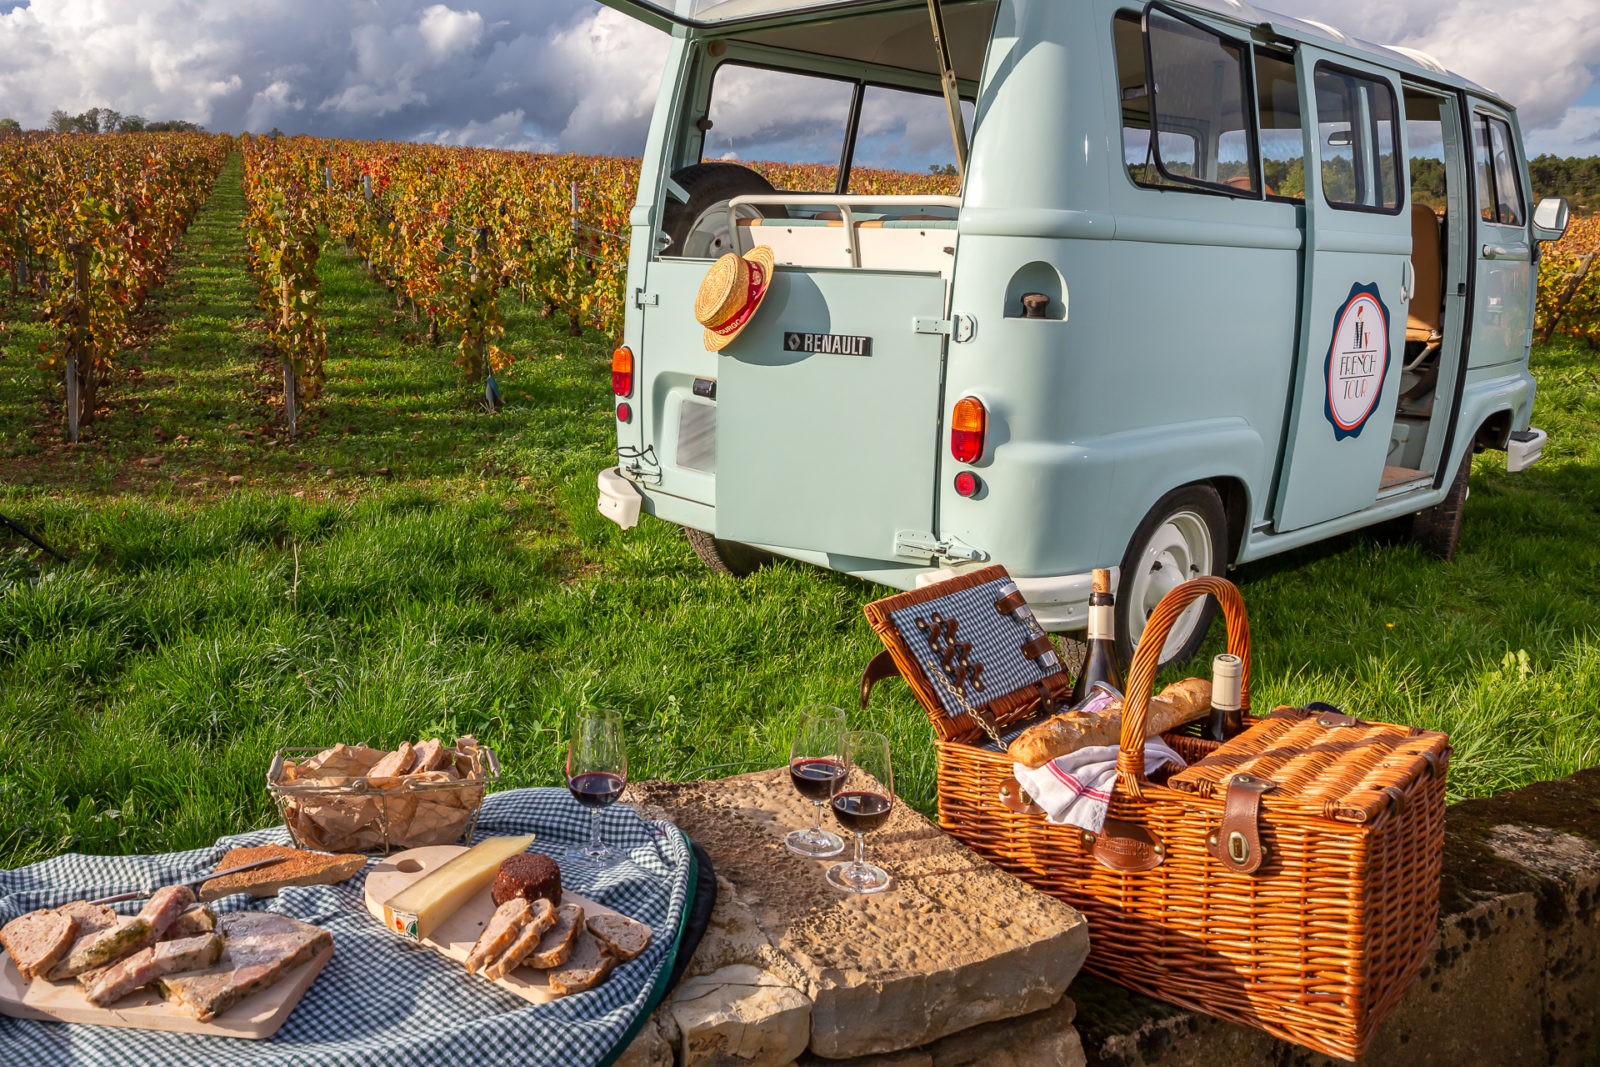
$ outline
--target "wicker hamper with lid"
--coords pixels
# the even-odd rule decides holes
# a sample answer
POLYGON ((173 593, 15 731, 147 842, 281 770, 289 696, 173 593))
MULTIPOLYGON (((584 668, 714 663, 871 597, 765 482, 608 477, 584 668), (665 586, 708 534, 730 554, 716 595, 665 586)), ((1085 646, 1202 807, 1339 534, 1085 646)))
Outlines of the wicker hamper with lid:
POLYGON ((1086 913, 1092 944, 1086 968, 1148 995, 1254 1027, 1335 1057, 1357 1058, 1420 971, 1436 933, 1448 746, 1446 735, 1288 707, 1246 722, 1247 730, 1222 745, 1175 734, 1166 738, 1191 764, 1162 785, 1145 777, 1143 762, 1146 716, 1161 645, 1182 610, 1207 593, 1218 598, 1228 627, 1228 650, 1243 659, 1245 708, 1249 711, 1249 632, 1241 597, 1225 579, 1198 577, 1173 589, 1152 613, 1131 666, 1115 785, 1101 834, 1049 823, 1016 786, 1010 758, 992 736, 1010 739, 1039 709, 1042 695, 1059 702, 1065 675, 1032 641, 1037 628, 1001 567, 993 567, 866 605, 866 615, 888 648, 895 670, 876 660, 863 681, 863 703, 872 681, 898 671, 929 711, 936 734, 940 826, 1000 866, 1086 913), (985 660, 981 674, 1026 682, 1018 689, 952 687, 949 667, 922 647, 924 633, 907 625, 936 613, 957 619, 956 634, 994 628, 994 615, 1011 620, 1034 654, 1015 653, 1019 665, 985 660), (975 598, 997 604, 986 619, 972 618, 975 598))

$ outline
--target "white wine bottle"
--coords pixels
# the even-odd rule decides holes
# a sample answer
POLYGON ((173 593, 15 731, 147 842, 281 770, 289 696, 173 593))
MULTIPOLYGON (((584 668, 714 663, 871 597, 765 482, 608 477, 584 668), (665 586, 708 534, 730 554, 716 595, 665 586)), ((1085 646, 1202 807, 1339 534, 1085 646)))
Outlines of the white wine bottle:
POLYGON ((1114 634, 1114 597, 1110 589, 1110 578, 1108 569, 1098 568, 1092 571, 1092 590, 1089 601, 1089 616, 1086 640, 1088 645, 1083 668, 1075 681, 1069 700, 1073 707, 1090 694, 1092 685, 1101 681, 1120 691, 1122 687, 1121 672, 1117 664, 1114 634))
POLYGON ((1243 730, 1242 706, 1242 659, 1233 654, 1219 654, 1214 658, 1213 667, 1211 709, 1204 733, 1206 739, 1219 742, 1226 741, 1243 730))

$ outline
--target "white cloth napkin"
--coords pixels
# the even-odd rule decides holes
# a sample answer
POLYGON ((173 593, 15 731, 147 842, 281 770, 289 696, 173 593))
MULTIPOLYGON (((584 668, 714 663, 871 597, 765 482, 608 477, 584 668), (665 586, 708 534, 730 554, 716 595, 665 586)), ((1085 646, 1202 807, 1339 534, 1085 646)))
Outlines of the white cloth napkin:
MULTIPOLYGON (((1020 786, 1045 811, 1048 822, 1070 824, 1095 833, 1102 831, 1110 795, 1116 780, 1116 761, 1119 745, 1085 747, 1032 769, 1013 763, 1013 774, 1020 786)), ((1170 763, 1176 769, 1187 766, 1183 758, 1158 737, 1146 741, 1144 756, 1147 775, 1170 763)))

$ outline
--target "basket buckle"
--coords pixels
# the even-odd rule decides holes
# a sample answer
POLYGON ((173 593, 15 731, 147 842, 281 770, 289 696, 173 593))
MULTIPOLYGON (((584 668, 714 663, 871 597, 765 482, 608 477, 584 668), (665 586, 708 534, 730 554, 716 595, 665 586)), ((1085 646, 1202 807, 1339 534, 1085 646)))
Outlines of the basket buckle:
POLYGON ((1207 851, 1228 869, 1241 874, 1251 874, 1257 871, 1266 859, 1267 851, 1261 839, 1260 810, 1262 795, 1276 787, 1274 782, 1245 774, 1237 774, 1227 783, 1222 821, 1218 829, 1207 836, 1207 851))

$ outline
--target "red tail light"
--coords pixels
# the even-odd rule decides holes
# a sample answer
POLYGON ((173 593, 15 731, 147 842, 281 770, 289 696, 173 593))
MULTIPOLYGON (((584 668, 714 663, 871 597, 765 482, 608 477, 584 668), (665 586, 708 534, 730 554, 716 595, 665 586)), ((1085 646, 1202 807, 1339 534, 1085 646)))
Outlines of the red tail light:
POLYGON ((626 397, 631 395, 633 386, 634 360, 632 350, 625 346, 614 349, 611 368, 612 386, 615 396, 626 397))
POLYGON ((987 412, 980 400, 969 396, 961 399, 955 404, 951 421, 951 453, 956 460, 965 463, 973 463, 983 454, 987 417, 987 412))

